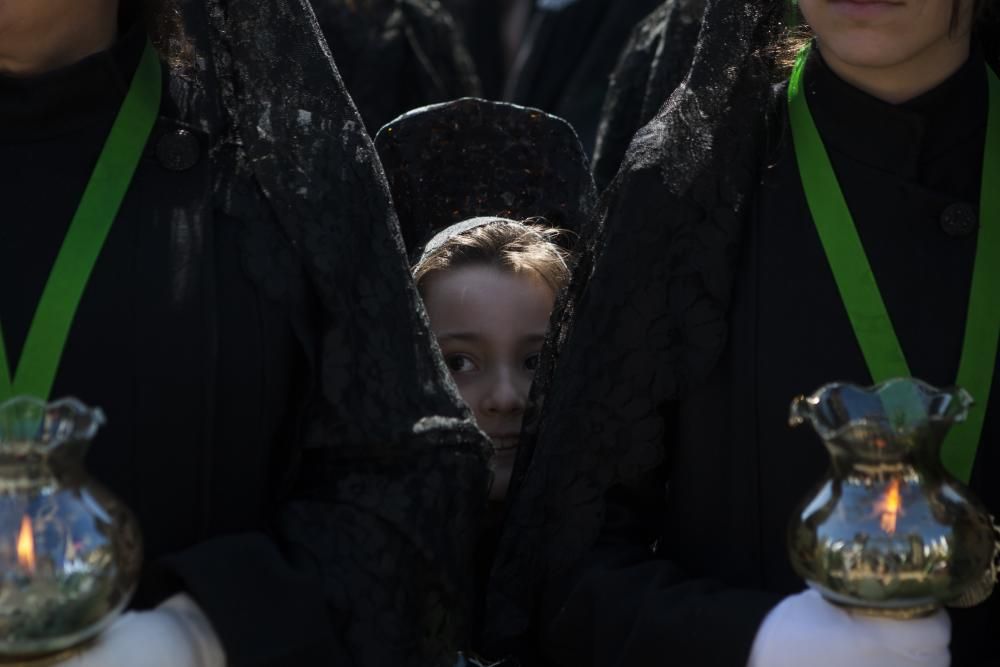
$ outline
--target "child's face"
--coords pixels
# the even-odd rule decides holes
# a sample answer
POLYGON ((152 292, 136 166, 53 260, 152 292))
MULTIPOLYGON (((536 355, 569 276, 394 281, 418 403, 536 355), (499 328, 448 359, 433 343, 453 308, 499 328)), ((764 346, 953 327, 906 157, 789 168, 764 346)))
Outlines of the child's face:
POLYGON ((541 278, 532 273, 515 274, 485 265, 456 268, 431 274, 424 281, 423 294, 432 329, 462 397, 472 410, 479 426, 491 439, 495 447, 495 478, 490 494, 491 499, 502 500, 506 493, 516 452, 525 406, 555 298, 553 291, 541 278))

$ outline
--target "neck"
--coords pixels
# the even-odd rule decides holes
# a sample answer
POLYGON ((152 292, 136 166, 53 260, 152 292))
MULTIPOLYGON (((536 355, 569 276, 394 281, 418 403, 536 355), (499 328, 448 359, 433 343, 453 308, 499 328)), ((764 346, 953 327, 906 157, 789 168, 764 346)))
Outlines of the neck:
POLYGON ((840 78, 855 87, 879 99, 892 104, 900 104, 917 97, 943 83, 965 63, 970 53, 970 40, 967 34, 964 38, 947 39, 908 60, 886 66, 871 66, 855 65, 839 59, 831 50, 825 50, 818 41, 818 46, 825 62, 840 78))
POLYGON ((106 50, 114 44, 117 33, 117 20, 116 3, 99 2, 95 3, 83 2, 82 6, 92 5, 98 8, 83 16, 77 15, 44 22, 45 28, 12 35, 4 34, 0 44, 0 74, 17 77, 35 76, 70 65, 98 52, 106 50))

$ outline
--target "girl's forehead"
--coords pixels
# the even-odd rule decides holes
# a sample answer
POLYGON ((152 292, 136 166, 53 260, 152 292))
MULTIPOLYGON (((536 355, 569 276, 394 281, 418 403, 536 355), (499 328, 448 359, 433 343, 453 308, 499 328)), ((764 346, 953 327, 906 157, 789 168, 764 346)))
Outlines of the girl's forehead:
POLYGON ((445 270, 428 277, 423 290, 426 307, 435 333, 478 333, 482 335, 508 333, 527 330, 531 331, 540 328, 544 333, 556 296, 542 278, 531 272, 515 273, 491 266, 480 265, 445 270))

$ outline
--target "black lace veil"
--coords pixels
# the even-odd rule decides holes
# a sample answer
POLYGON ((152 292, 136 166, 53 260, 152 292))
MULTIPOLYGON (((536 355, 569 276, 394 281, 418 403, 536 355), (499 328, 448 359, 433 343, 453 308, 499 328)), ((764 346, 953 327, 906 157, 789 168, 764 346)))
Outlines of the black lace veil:
POLYGON ((728 291, 725 253, 715 254, 717 236, 738 238, 739 213, 752 186, 752 173, 733 173, 741 155, 757 150, 772 70, 766 52, 781 28, 783 1, 709 0, 690 72, 653 120, 635 135, 620 171, 599 204, 596 233, 587 242, 567 295, 562 301, 539 369, 512 484, 511 500, 488 599, 488 645, 497 654, 516 649, 531 627, 542 580, 570 568, 596 539, 603 521, 604 494, 612 485, 637 479, 661 462, 665 403, 683 394, 686 386, 707 372, 721 350, 728 291), (661 189, 666 202, 644 202, 650 187, 661 189), (574 327, 579 316, 588 326, 574 327), (656 206, 656 214, 641 211, 656 206))
POLYGON ((385 170, 407 249, 414 261, 420 257, 422 246, 437 232, 454 223, 479 216, 519 219, 541 217, 550 225, 578 233, 591 217, 597 196, 588 161, 576 132, 567 121, 534 108, 475 98, 466 98, 416 109, 393 120, 379 131, 374 141, 385 170))
POLYGON ((179 3, 195 58, 171 79, 172 98, 188 110, 185 115, 211 137, 214 168, 213 206, 242 222, 245 268, 267 295, 289 303, 308 299, 308 320, 295 322, 310 343, 316 383, 298 443, 290 443, 293 496, 275 522, 289 560, 316 575, 324 587, 332 622, 348 646, 355 664, 451 664, 465 643, 463 610, 471 583, 471 558, 488 487, 487 444, 461 401, 435 348, 419 297, 413 287, 388 189, 373 145, 331 59, 308 0, 186 0, 179 3))
POLYGON ((705 0, 667 0, 634 28, 613 73, 602 110, 594 154, 594 175, 599 188, 605 188, 616 174, 631 140, 638 129, 653 119, 669 96, 682 81, 689 68, 700 29, 701 18, 705 7, 705 0))

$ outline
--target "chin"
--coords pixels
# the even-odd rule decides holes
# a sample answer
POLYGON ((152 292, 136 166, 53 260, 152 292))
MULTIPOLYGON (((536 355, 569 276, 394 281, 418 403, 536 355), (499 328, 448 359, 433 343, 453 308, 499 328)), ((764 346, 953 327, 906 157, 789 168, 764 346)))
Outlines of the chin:
POLYGON ((833 34, 818 34, 817 40, 820 44, 824 54, 831 54, 840 61, 856 68, 888 68, 925 60, 933 54, 946 52, 954 45, 960 43, 960 38, 953 43, 950 34, 924 34, 894 30, 856 29, 848 29, 840 31, 829 31, 833 34))
POLYGON ((920 46, 907 44, 901 39, 895 39, 891 36, 867 33, 859 34, 838 35, 831 39, 819 39, 824 54, 830 53, 840 61, 855 67, 864 68, 883 68, 896 66, 907 62, 920 54, 923 50, 920 46))

